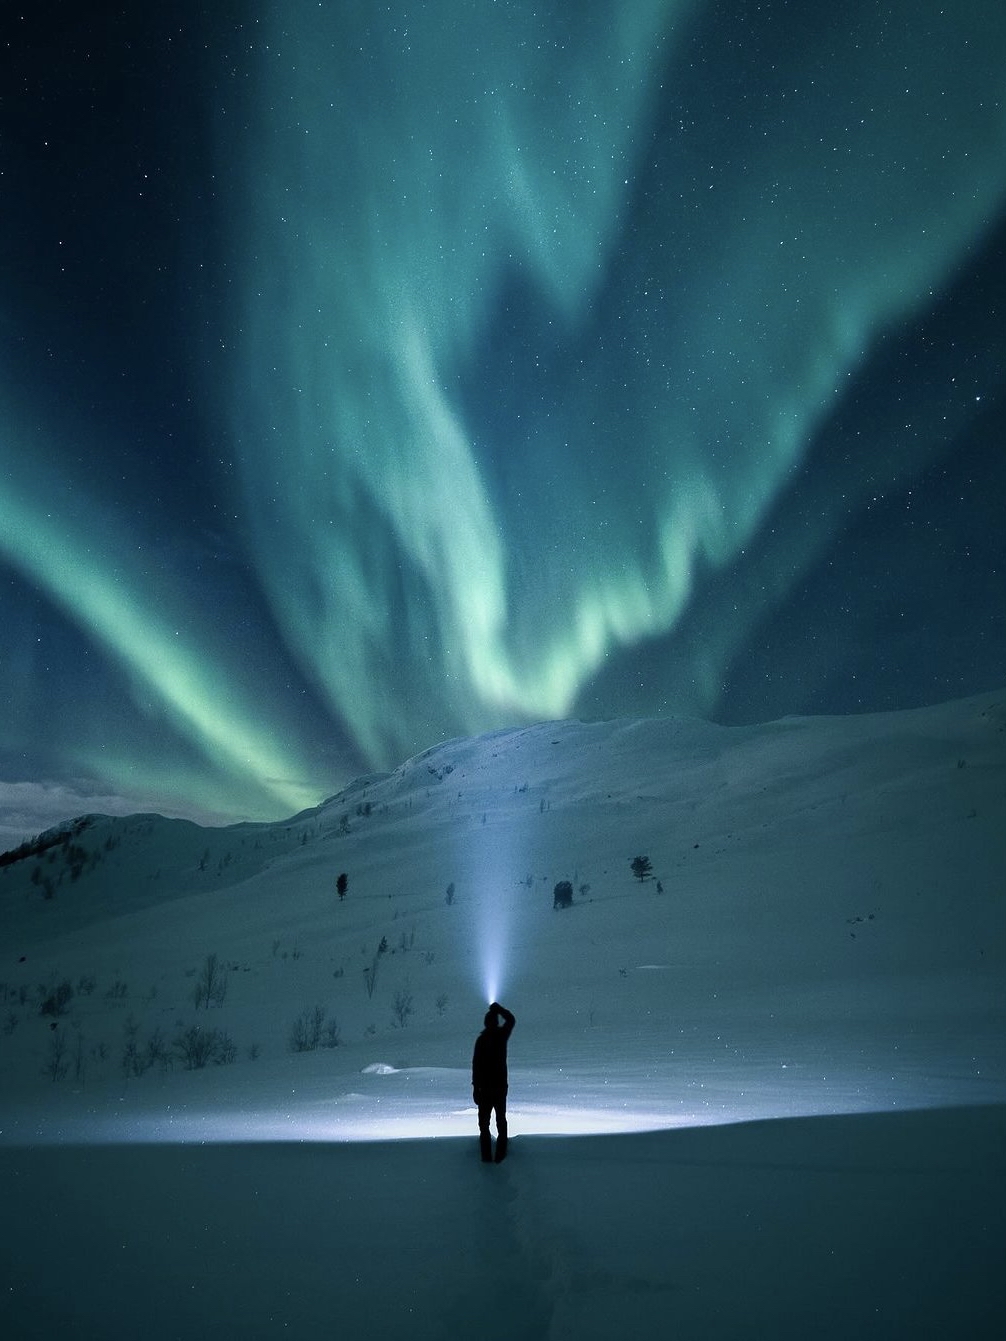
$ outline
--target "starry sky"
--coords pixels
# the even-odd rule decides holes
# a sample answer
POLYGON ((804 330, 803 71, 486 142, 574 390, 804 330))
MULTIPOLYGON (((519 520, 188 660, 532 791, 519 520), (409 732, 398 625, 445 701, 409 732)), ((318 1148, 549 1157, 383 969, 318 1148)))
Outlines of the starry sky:
POLYGON ((1006 7, 988 3, 646 0, 182 1, 172 4, 37 2, 4 6, 0 42, 0 839, 15 840, 77 812, 154 810, 212 820, 281 818, 443 739, 541 719, 683 714, 729 723, 918 706, 1006 685, 1006 7))

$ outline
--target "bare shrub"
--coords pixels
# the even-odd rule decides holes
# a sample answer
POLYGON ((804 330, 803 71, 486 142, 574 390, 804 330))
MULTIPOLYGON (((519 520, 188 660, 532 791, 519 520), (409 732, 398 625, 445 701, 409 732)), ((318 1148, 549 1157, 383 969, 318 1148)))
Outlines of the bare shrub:
POLYGON ((72 1058, 74 1074, 74 1080, 82 1085, 86 1079, 86 1046, 83 1033, 78 1027, 75 1034, 72 1058))
POLYGON ((307 1008, 300 1013, 291 1027, 289 1042, 290 1050, 294 1052, 304 1052, 316 1050, 320 1043, 325 1016, 324 1008, 317 1004, 314 1008, 307 1008))
POLYGON ((337 1020, 332 1017, 326 1024, 322 1040, 322 1047, 327 1048, 334 1048, 339 1046, 341 1042, 341 1032, 337 1020))
POLYGON ((143 1052, 143 1057, 146 1069, 152 1068, 156 1064, 163 1074, 173 1066, 173 1059, 166 1040, 159 1026, 147 1039, 143 1052))
POLYGON ((237 1046, 226 1032, 216 1029, 216 1044, 212 1060, 215 1065, 231 1064, 237 1059, 237 1046))
POLYGON ((291 1027, 289 1042, 290 1051, 303 1052, 313 1051, 320 1047, 333 1048, 340 1045, 341 1037, 339 1026, 335 1017, 328 1018, 324 1007, 317 1005, 312 1008, 307 1008, 296 1018, 291 1027))
POLYGON ((202 1029, 197 1025, 193 1025, 176 1037, 173 1044, 175 1051, 182 1060, 185 1070, 204 1069, 209 1064, 225 1064, 235 1061, 237 1051, 236 1046, 224 1031, 215 1029, 202 1029))
POLYGON ((210 1062, 215 1046, 215 1030, 203 1030, 197 1025, 193 1025, 175 1038, 173 1046, 182 1060, 185 1070, 202 1069, 210 1062))
POLYGON ((370 965, 364 967, 363 972, 368 999, 372 998, 376 982, 378 971, 378 966, 381 952, 379 948, 374 954, 373 958, 370 965))
POLYGON ((54 1082, 61 1080, 65 1077, 68 1065, 67 1056, 67 1041, 62 1030, 54 1026, 50 1035, 49 1046, 44 1071, 50 1078, 54 1082))
POLYGON ((121 1064, 123 1075, 128 1078, 142 1075, 146 1069, 146 1063, 139 1044, 139 1023, 131 1013, 124 1024, 124 1037, 121 1064))
POLYGON ((193 998, 196 1008, 204 1007, 208 1009, 209 1004, 222 1005, 227 993, 228 980, 226 967, 220 963, 217 955, 214 953, 207 956, 193 990, 193 998))
POLYGON ((393 1012, 398 1026, 402 1028, 406 1027, 409 1018, 413 1012, 413 995, 407 983, 404 987, 396 990, 393 1001, 393 1012))
POLYGON ((127 1078, 141 1076, 157 1065, 163 1074, 173 1066, 173 1057, 160 1027, 156 1027, 143 1044, 140 1039, 139 1025, 132 1013, 127 1019, 124 1026, 124 1038, 121 1064, 123 1073, 127 1078))

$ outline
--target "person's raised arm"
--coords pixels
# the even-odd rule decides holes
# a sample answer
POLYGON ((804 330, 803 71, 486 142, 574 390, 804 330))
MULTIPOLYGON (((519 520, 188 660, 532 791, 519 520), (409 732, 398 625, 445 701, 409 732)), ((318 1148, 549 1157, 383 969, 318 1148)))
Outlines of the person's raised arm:
POLYGON ((508 1035, 513 1029, 516 1023, 514 1014, 499 1003, 495 1001, 492 1005, 492 1009, 503 1019, 506 1032, 508 1035))

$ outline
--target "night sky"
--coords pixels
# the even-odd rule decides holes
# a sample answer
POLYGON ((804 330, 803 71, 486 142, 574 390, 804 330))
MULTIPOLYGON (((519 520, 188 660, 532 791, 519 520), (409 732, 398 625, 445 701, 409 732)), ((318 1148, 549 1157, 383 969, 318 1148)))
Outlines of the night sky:
POLYGON ((914 707, 1006 685, 1006 6, 985 0, 719 3, 649 0, 374 0, 96 4, 5 4, 0 29, 0 840, 14 840, 78 812, 154 810, 211 819, 279 818, 446 738, 549 717, 688 714, 726 723, 914 707))

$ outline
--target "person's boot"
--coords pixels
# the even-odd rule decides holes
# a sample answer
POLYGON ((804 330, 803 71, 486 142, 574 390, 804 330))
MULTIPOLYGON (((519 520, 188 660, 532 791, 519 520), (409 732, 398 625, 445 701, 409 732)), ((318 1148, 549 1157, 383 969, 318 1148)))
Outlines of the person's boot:
POLYGON ((492 1162, 493 1158, 491 1135, 487 1132, 480 1134, 480 1148, 481 1158, 483 1162, 492 1162))

